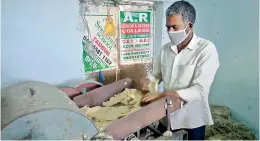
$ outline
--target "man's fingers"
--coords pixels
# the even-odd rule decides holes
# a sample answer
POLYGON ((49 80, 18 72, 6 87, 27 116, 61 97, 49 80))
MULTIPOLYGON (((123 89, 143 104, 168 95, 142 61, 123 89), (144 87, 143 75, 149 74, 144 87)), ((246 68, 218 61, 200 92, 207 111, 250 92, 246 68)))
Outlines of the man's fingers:
POLYGON ((151 96, 148 94, 146 95, 144 95, 142 99, 146 99, 151 96))
POLYGON ((144 84, 141 90, 141 92, 145 94, 149 92, 149 89, 148 84, 144 84))
POLYGON ((146 101, 146 97, 143 97, 141 101, 144 102, 146 101))
POLYGON ((144 79, 141 91, 144 95, 145 94, 149 93, 149 89, 148 85, 150 81, 150 80, 146 78, 147 79, 144 79))
POLYGON ((142 98, 142 102, 148 102, 152 100, 154 98, 150 96, 145 96, 142 98))
POLYGON ((144 97, 140 100, 143 102, 147 101, 146 100, 146 97, 144 97))
POLYGON ((143 89, 140 91, 144 94, 146 94, 150 91, 146 89, 143 89))

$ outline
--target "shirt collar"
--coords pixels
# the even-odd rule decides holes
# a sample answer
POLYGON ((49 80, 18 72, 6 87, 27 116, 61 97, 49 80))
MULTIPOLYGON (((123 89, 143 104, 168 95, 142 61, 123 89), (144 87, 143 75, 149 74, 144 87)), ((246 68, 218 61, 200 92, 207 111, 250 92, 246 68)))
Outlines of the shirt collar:
POLYGON ((192 48, 193 50, 197 41, 197 37, 195 33, 193 33, 193 35, 192 39, 188 45, 187 44, 187 48, 192 50, 192 48))
MULTIPOLYGON (((186 48, 191 49, 189 50, 193 50, 195 46, 197 39, 198 38, 194 32, 193 35, 193 36, 190 42, 187 46, 186 48)), ((178 54, 178 50, 176 45, 172 45, 171 48, 176 54, 178 54)))

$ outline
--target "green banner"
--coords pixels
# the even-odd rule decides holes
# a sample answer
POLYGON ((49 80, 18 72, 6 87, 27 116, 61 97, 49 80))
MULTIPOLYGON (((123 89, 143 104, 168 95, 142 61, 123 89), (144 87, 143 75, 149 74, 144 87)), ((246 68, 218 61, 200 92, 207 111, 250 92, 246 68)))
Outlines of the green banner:
MULTIPOLYGON (((115 37, 111 36, 108 36, 104 35, 104 29, 106 20, 107 12, 108 11, 101 12, 103 11, 99 12, 92 12, 88 15, 84 16, 88 22, 89 28, 91 34, 91 40, 90 37, 89 37, 87 32, 86 31, 86 36, 84 36, 82 42, 83 52, 82 56, 84 67, 85 73, 90 73, 88 72, 103 70, 116 67, 117 65, 116 58, 118 57, 115 55, 117 52, 116 45, 116 41, 115 37), (92 45, 94 52, 92 56, 84 48, 85 44, 86 43, 90 42, 89 39, 92 43, 92 45)), ((117 24, 118 18, 114 18, 119 16, 118 11, 111 11, 112 17, 114 21, 113 22, 117 27, 117 24)), ((96 7, 91 7, 90 5, 90 11, 95 11, 96 7)))
MULTIPOLYGON (((97 57, 93 57, 89 55, 85 49, 83 48, 83 58, 84 68, 85 72, 90 72, 94 71, 99 70, 110 68, 110 66, 104 63, 103 62, 100 58, 97 57)), ((84 47, 85 43, 84 39, 83 38, 82 45, 84 47)))
POLYGON ((150 23, 151 21, 151 12, 141 12, 125 11, 120 11, 120 23, 150 23))
POLYGON ((126 34, 122 35, 121 39, 125 39, 138 38, 149 38, 152 36, 149 34, 131 34, 125 35, 126 34))
POLYGON ((142 11, 144 12, 136 11, 120 11, 120 60, 121 64, 126 64, 145 61, 150 61, 152 57, 153 51, 153 46, 152 35, 153 31, 152 28, 153 24, 152 15, 152 11, 142 11))

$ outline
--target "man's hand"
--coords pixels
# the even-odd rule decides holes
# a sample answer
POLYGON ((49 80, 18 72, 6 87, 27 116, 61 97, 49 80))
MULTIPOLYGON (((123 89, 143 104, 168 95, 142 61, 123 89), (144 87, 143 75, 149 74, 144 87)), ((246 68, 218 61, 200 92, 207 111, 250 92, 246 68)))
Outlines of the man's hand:
POLYGON ((169 96, 173 96, 177 98, 181 98, 180 97, 176 92, 163 92, 165 93, 150 94, 148 94, 144 95, 144 96, 141 101, 141 103, 146 103, 153 102, 164 97, 169 96))
POLYGON ((143 103, 147 103, 155 101, 165 96, 163 95, 165 94, 161 94, 157 93, 158 94, 148 94, 144 95, 144 96, 141 101, 143 103))
POLYGON ((173 96, 177 98, 181 98, 178 93, 174 92, 164 92, 164 94, 162 95, 167 96, 173 96))
POLYGON ((150 80, 149 79, 145 79, 144 84, 143 82, 143 86, 141 90, 142 93, 145 94, 149 93, 149 89, 148 84, 149 86, 150 80))

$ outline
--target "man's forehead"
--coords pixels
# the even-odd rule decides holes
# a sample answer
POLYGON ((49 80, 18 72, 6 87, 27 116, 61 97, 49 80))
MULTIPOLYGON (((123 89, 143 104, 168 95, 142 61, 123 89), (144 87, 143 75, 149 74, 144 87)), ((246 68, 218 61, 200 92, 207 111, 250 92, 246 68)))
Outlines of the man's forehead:
POLYGON ((175 14, 171 16, 167 16, 166 18, 166 22, 183 22, 183 16, 180 14, 175 14))
POLYGON ((184 25, 185 24, 183 20, 182 15, 180 14, 176 15, 178 14, 176 14, 172 16, 167 16, 166 21, 166 25, 169 26, 175 26, 184 25))

